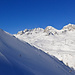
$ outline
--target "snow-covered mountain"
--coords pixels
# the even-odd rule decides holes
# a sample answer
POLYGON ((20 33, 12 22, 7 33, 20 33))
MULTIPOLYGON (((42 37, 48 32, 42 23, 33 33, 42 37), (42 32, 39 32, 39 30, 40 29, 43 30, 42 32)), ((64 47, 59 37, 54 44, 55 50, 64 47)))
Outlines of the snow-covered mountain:
POLYGON ((25 29, 25 31, 20 31, 23 33, 19 34, 18 34, 13 35, 20 39, 27 42, 33 46, 37 47, 37 48, 42 50, 47 53, 56 57, 60 60, 62 61, 67 65, 75 69, 75 25, 73 24, 69 24, 63 27, 63 29, 59 30, 58 30, 51 26, 47 26, 46 29, 38 28, 36 28, 32 30, 25 29))
POLYGON ((62 28, 65 30, 71 31, 75 30, 75 25, 73 24, 69 24, 65 26, 62 28))
MULTIPOLYGON (((16 38, 12 35, 6 32, 1 29, 0 30, 0 75, 75 75, 75 73, 73 69, 69 68, 69 67, 64 65, 64 64, 54 57, 49 55, 42 51, 32 46, 27 43, 20 40, 16 38)), ((36 29, 35 30, 36 32, 36 29)))

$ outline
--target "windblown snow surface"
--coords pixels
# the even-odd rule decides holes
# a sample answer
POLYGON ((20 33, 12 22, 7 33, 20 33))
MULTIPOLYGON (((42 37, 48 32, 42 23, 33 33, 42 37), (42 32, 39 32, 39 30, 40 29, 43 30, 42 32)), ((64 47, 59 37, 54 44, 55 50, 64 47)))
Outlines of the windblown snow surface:
POLYGON ((16 37, 31 44, 33 46, 37 47, 37 48, 42 50, 50 55, 53 55, 54 56, 66 64, 66 65, 75 69, 75 25, 73 24, 69 24, 65 26, 64 25, 63 29, 59 30, 56 29, 51 26, 47 26, 45 30, 41 28, 36 28, 32 30, 28 30, 26 29, 23 31, 18 32, 18 34, 15 34, 16 37))
POLYGON ((10 34, 6 32, 1 29, 0 30, 0 75, 75 75, 75 73, 73 69, 69 68, 69 67, 64 65, 64 64, 54 57, 49 55, 46 53, 32 46, 27 43, 20 40, 16 38, 10 34))

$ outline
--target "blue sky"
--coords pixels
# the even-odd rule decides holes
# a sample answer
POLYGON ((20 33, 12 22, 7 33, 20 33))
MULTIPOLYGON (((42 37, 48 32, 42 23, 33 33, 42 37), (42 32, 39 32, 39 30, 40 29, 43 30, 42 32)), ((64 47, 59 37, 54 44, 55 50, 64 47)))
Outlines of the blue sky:
POLYGON ((58 29, 60 29, 65 25, 69 23, 75 24, 75 0, 0 0, 0 28, 1 28, 6 31, 12 34, 16 33, 21 30, 23 30, 27 28, 28 29, 39 28, 37 27, 46 28, 48 26, 52 26, 58 29))

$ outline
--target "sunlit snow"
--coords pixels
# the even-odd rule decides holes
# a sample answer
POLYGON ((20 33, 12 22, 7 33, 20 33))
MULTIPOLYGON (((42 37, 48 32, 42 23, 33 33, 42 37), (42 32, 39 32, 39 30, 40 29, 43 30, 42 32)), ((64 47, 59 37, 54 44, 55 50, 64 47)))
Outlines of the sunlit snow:
POLYGON ((37 47, 37 48, 42 50, 47 53, 56 57, 60 60, 64 62, 64 63, 70 67, 74 68, 75 70, 75 25, 73 24, 69 24, 65 26, 64 25, 63 29, 59 30, 56 29, 51 26, 48 26, 45 30, 41 28, 36 28, 30 31, 25 32, 21 35, 19 34, 15 34, 16 37, 31 44, 33 46, 37 47))

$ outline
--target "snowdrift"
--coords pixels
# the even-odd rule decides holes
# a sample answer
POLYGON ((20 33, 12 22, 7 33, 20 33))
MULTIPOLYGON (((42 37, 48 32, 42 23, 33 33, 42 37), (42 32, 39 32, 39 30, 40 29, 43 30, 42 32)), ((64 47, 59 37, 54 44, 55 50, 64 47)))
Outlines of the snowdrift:
POLYGON ((29 44, 18 39, 6 32, 1 29, 0 30, 0 75, 75 75, 73 70, 72 72, 71 69, 63 64, 55 58, 51 56, 50 56, 42 51, 37 49, 37 48, 34 47, 29 45, 29 44))

